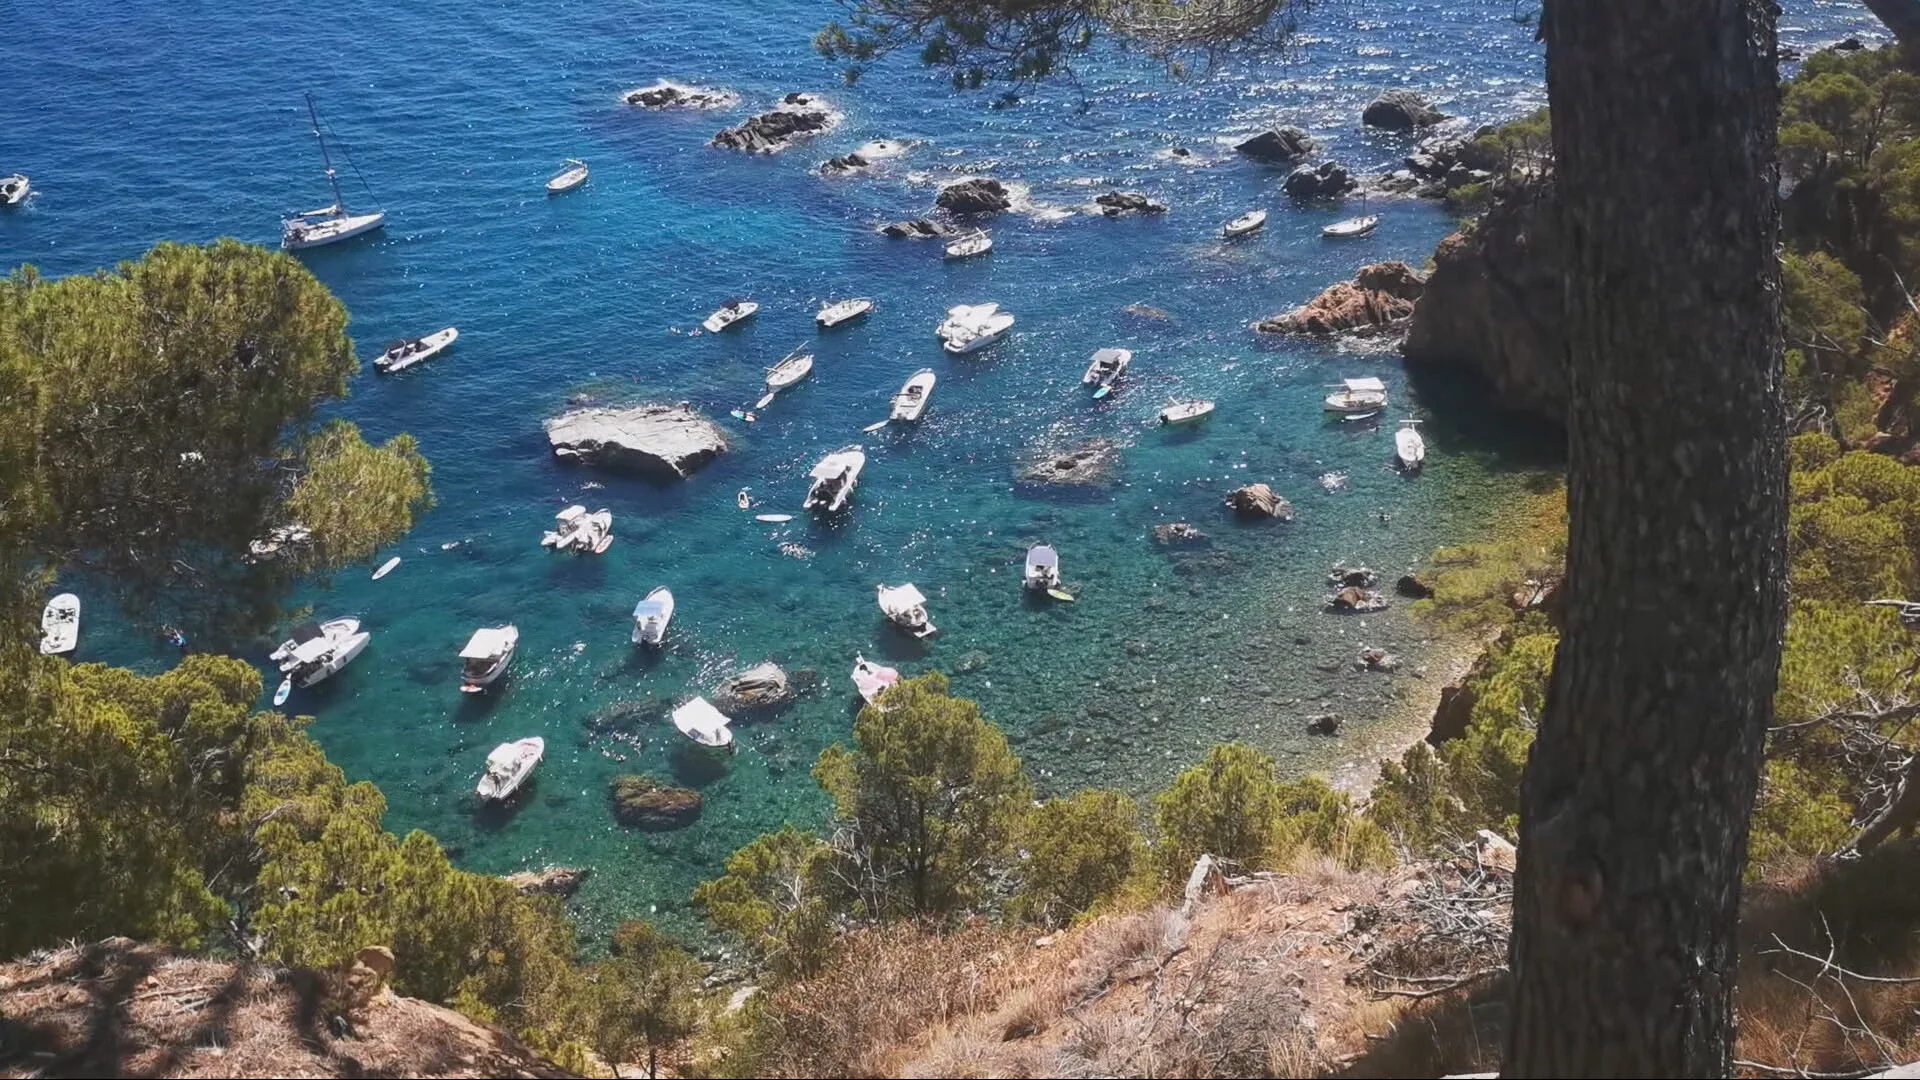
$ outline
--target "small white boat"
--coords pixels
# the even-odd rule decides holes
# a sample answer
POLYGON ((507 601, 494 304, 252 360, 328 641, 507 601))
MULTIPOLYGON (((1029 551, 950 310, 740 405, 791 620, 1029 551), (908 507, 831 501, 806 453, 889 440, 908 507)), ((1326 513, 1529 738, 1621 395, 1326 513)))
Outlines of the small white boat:
POLYGON ((1375 230, 1379 220, 1378 215, 1367 215, 1340 221, 1326 226, 1321 230, 1323 237, 1336 239, 1363 236, 1375 230))
POLYGON ((1161 424, 1172 425, 1196 421, 1211 415, 1216 405, 1211 400, 1196 399, 1182 402, 1173 402, 1159 412, 1158 417, 1161 424))
POLYGON ((565 161, 561 170, 548 180, 545 185, 547 193, 551 195, 564 193, 578 187, 588 179, 589 169, 583 161, 569 158, 565 161))
POLYGON ((288 682, 302 688, 313 686, 341 670, 364 650, 370 639, 370 633, 361 630, 359 620, 347 617, 321 623, 307 622, 295 627, 292 638, 272 655, 288 682))
POLYGON ((394 556, 389 559, 372 573, 371 580, 380 580, 393 571, 402 561, 401 556, 394 556))
POLYGON ((954 239, 945 245, 944 254, 946 258, 960 259, 984 255, 991 251, 993 243, 985 229, 976 229, 954 239))
POLYGON ((23 174, 13 174, 0 178, 0 206, 16 206, 23 202, 31 192, 30 178, 23 174))
POLYGON ((397 341, 390 344, 382 354, 373 361, 374 368, 381 373, 394 373, 428 360, 448 347, 458 339, 458 330, 453 327, 449 327, 424 337, 397 341))
POLYGON ((947 336, 943 347, 946 352, 957 355, 971 353, 987 346, 1006 334, 1015 323, 1015 317, 1010 313, 998 312, 961 328, 957 333, 947 336))
POLYGON ((816 315, 816 321, 820 328, 827 329, 866 315, 874 309, 874 301, 868 298, 854 298, 826 304, 816 315))
POLYGON ((632 644, 656 646, 661 645, 674 611, 675 605, 673 594, 663 585, 650 591, 643 600, 639 601, 633 611, 633 628, 631 638, 632 644))
POLYGON ((1095 351, 1083 376, 1083 385, 1095 386, 1095 398, 1106 396, 1129 366, 1132 356, 1131 350, 1122 348, 1106 348, 1095 351))
POLYGON ((755 408, 765 408, 779 391, 793 385, 808 375, 814 366, 814 357, 810 354, 804 354, 797 348, 765 372, 765 396, 756 404, 755 408))
POLYGON ((498 680, 509 665, 516 649, 519 635, 516 625, 509 624, 501 626, 477 629, 459 655, 463 663, 461 691, 467 693, 479 693, 498 680))
POLYGON ((1397 461, 1401 469, 1409 472, 1418 471, 1423 465, 1426 453, 1424 440, 1417 430, 1418 420, 1402 420, 1398 429, 1395 433, 1395 451, 1397 461))
POLYGON ((678 730, 699 745, 712 748, 728 747, 733 744, 734 736, 729 726, 732 720, 703 698, 697 697, 673 710, 672 722, 678 730))
POLYGON ((876 586, 877 601, 882 612, 888 620, 918 638, 925 638, 937 632, 937 628, 931 623, 925 605, 927 600, 912 582, 891 588, 883 583, 876 586))
POLYGON ((760 308, 756 302, 741 298, 730 299, 730 300, 704 320, 702 325, 709 333, 719 333, 755 314, 760 308))
POLYGON ((923 368, 912 374, 893 398, 889 420, 914 421, 919 419, 927 405, 931 392, 937 381, 936 373, 930 368, 923 368))
POLYGON ((1059 561, 1057 551, 1049 545, 1037 545, 1027 552, 1023 576, 1023 586, 1032 590, 1050 590, 1058 588, 1060 584, 1059 561))
POLYGON ((857 653, 851 675, 852 680, 863 700, 873 705, 881 693, 899 681, 900 675, 896 669, 868 661, 857 653))
POLYGON ((308 249, 344 241, 382 227, 386 216, 382 209, 362 214, 354 214, 347 208, 317 115, 312 95, 305 95, 313 132, 319 144, 323 159, 324 173, 335 199, 330 206, 310 211, 299 212, 283 221, 282 247, 288 250, 308 249))
POLYGON ((476 787, 477 794, 483 799, 497 801, 508 799, 524 784, 544 755, 544 740, 539 737, 530 737, 499 745, 488 755, 484 773, 476 787))
POLYGON ((584 506, 576 504, 568 507, 556 514, 556 528, 543 534, 541 545, 559 551, 598 554, 604 553, 612 543, 611 527, 613 518, 606 508, 589 514, 584 506))
POLYGON ((854 492, 860 472, 865 462, 864 449, 858 445, 850 445, 823 458, 810 472, 812 483, 804 503, 805 509, 835 512, 843 508, 854 492))
POLYGON ((45 607, 41 624, 43 635, 40 647, 41 655, 60 655, 73 651, 77 644, 81 604, 77 594, 64 593, 53 597, 45 607))
POLYGON ((1256 209, 1232 219, 1223 226, 1223 235, 1228 239, 1247 235, 1257 231, 1264 227, 1268 217, 1267 211, 1256 209))
POLYGON ((1377 412, 1387 405, 1386 386, 1379 378, 1344 379, 1337 387, 1334 393, 1326 397, 1324 407, 1327 411, 1352 415, 1377 412))

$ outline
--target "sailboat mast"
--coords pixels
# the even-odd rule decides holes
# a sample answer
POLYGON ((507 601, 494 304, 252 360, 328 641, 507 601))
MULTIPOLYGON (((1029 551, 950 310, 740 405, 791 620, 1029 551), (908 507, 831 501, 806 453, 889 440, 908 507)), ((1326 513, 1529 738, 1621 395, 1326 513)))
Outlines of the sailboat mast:
POLYGON ((337 212, 344 212, 345 204, 327 148, 325 138, 320 128, 313 96, 310 91, 305 96, 314 133, 319 144, 325 168, 325 174, 335 197, 334 206, 337 212))

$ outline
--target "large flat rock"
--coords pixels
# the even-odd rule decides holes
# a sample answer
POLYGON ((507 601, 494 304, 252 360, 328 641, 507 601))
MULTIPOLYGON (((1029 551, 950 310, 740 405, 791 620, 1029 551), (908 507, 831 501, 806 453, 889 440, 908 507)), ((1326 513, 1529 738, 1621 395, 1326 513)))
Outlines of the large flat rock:
POLYGON ((659 477, 685 478, 729 448, 723 430, 689 406, 650 404, 626 408, 591 407, 573 410, 548 420, 544 426, 555 454, 564 459, 634 471, 659 477))

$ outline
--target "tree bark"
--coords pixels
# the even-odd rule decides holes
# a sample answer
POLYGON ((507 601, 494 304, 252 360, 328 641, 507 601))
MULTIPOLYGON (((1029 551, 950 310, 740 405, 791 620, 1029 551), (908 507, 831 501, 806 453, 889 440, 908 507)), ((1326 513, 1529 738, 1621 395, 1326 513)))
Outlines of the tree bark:
POLYGON ((1548 699, 1524 778, 1511 971, 1512 1003, 1504 1076, 1725 1077, 1730 1070, 1732 988, 1740 881, 1785 621, 1786 499, 1775 152, 1778 99, 1773 6, 1766 0, 1548 0, 1543 23, 1565 262, 1563 293, 1570 392, 1568 602, 1548 699))
POLYGON ((1920 0, 1864 0, 1865 6, 1893 33, 1900 44, 1909 49, 1920 44, 1920 0))

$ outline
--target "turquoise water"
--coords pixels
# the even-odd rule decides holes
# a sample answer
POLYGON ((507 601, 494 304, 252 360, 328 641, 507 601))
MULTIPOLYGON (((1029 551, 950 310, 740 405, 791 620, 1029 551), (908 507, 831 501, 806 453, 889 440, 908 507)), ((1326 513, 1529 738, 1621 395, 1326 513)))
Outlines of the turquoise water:
MULTIPOLYGON (((352 571, 302 597, 323 614, 361 614, 374 641, 348 672, 294 700, 335 762, 387 793, 391 828, 428 828, 474 870, 582 863, 598 871, 575 903, 590 926, 651 909, 676 919, 689 886, 759 831, 822 818, 809 763, 850 728, 856 651, 914 672, 943 669, 1009 733, 1046 791, 1100 783, 1148 793, 1218 740, 1246 738, 1302 771, 1347 763, 1373 720, 1414 690, 1432 643, 1399 611, 1345 620, 1319 612, 1325 566, 1342 557, 1398 573, 1437 544, 1473 536, 1551 460, 1535 430, 1473 408, 1471 390, 1440 379, 1410 387, 1392 354, 1310 342, 1257 342, 1245 327, 1375 260, 1422 260, 1453 222, 1434 204, 1377 200, 1378 233, 1344 245, 1317 236, 1342 211, 1289 205, 1275 173, 1239 159, 1227 147, 1258 125, 1301 123, 1344 162, 1373 172, 1405 152, 1404 140, 1358 130, 1360 106, 1382 87, 1409 84, 1477 123, 1504 120, 1542 102, 1539 49, 1507 0, 1323 4, 1291 57, 1238 61, 1190 82, 1111 56, 998 111, 901 59, 847 89, 806 40, 833 9, 824 2, 487 3, 174 5, 53 2, 5 7, 0 66, 20 88, 0 110, 0 170, 30 172, 39 194, 0 221, 0 261, 64 275, 135 256, 157 239, 275 241, 279 213, 326 202, 299 92, 310 87, 391 217, 383 235, 301 257, 349 306, 364 356, 386 340, 457 324, 462 339, 442 360, 392 379, 362 374, 342 411, 375 438, 412 431, 434 463, 438 505, 394 552, 406 561, 382 583, 352 571), (662 486, 557 465, 538 424, 583 390, 604 399, 691 400, 717 418, 757 394, 761 369, 804 340, 822 298, 873 295, 873 317, 818 339, 816 372, 749 427, 727 420, 735 450, 686 483, 662 486), (663 706, 764 658, 824 681, 787 712, 741 722, 741 751, 719 775, 691 775, 663 706), (947 266, 934 245, 879 238, 875 224, 928 210, 940 179, 984 172, 1022 185, 1028 211, 997 220, 992 257, 947 266), (1317 405, 1329 380, 1364 373, 1388 380, 1398 415, 1428 415, 1429 468, 1411 481, 1388 469, 1392 426, 1329 424, 1317 405), (844 116, 832 133, 772 158, 708 149, 708 136, 794 89, 823 94, 844 116), (1096 493, 1034 494, 1011 484, 1012 459, 1030 442, 1094 436, 1124 444, 1118 484, 1096 493), (796 508, 818 456, 859 439, 871 454, 854 511, 836 522, 759 526, 733 504, 744 486, 769 509, 796 508), (680 775, 705 791, 705 815, 688 830, 647 836, 619 829, 606 807, 609 777, 638 769, 680 775), (549 751, 529 795, 511 812, 477 812, 470 790, 488 748, 533 733, 549 751), (473 627, 510 620, 522 629, 521 653, 500 690, 476 701, 458 694, 456 653, 473 627), (947 305, 994 300, 1020 318, 1009 340, 967 359, 940 356, 930 330, 947 305), (536 544, 553 511, 575 500, 614 510, 617 543, 599 560, 552 556, 536 544), (726 113, 633 111, 618 95, 662 76, 738 90, 742 105, 726 113), (872 600, 879 580, 918 582, 943 633, 924 646, 887 631, 872 600), (669 650, 651 659, 627 645, 631 604, 658 583, 679 597, 669 650), (1017 586, 1022 551, 1043 539, 1059 548, 1074 605, 1033 605, 1017 586), (860 437, 907 374, 928 365, 941 379, 920 426, 860 437), (1227 489, 1267 481, 1298 507, 1292 524, 1235 525, 1219 505, 1227 489), (918 144, 868 178, 822 179, 811 166, 880 136, 918 144), (1130 379, 1110 401, 1090 402, 1077 381, 1090 352, 1117 344, 1136 351, 1130 379), (1163 220, 1057 214, 1117 185, 1173 204, 1163 220), (684 334, 733 292, 761 301, 758 319, 723 337, 684 334), (1148 422, 1170 394, 1219 400, 1206 426, 1167 432, 1148 422), (1151 544, 1151 524, 1197 522, 1213 545, 1172 555, 1151 544), (1225 246, 1218 224, 1254 205, 1275 212, 1263 236, 1225 246), (594 168, 586 188, 548 200, 540 183, 570 155, 594 168), (1409 658, 1394 677, 1351 670, 1363 641, 1409 658), (1339 711, 1359 738, 1309 740, 1303 717, 1339 711), (1137 302, 1166 310, 1165 323, 1122 313, 1137 302), (1334 469, 1350 478, 1336 493, 1317 482, 1334 469)), ((81 658, 154 665, 166 658, 92 595, 81 658)), ((1802 46, 1873 28, 1853 3, 1790 4, 1785 38, 1802 46)))

